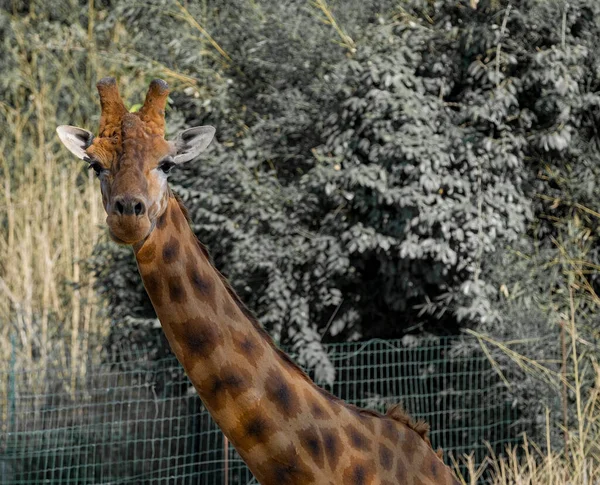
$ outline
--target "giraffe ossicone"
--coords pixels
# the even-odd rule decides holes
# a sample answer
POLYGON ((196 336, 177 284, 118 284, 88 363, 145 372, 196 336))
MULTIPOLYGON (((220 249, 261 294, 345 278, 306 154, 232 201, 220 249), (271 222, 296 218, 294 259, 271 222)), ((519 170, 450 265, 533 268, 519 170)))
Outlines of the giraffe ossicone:
POLYGON ((171 347, 209 412, 262 485, 311 484, 385 485, 400 484, 458 484, 451 471, 431 448, 425 424, 413 422, 400 407, 395 407, 386 415, 349 405, 316 386, 272 341, 211 262, 205 249, 191 230, 185 208, 168 186, 167 177, 173 167, 196 158, 212 141, 215 129, 207 126, 191 128, 180 133, 171 142, 165 139, 165 105, 169 91, 166 81, 152 80, 143 107, 136 113, 129 113, 120 97, 115 78, 104 78, 97 84, 102 110, 97 137, 82 128, 63 126, 57 128, 59 138, 74 155, 88 163, 98 176, 110 234, 116 243, 132 245, 143 282, 171 347))

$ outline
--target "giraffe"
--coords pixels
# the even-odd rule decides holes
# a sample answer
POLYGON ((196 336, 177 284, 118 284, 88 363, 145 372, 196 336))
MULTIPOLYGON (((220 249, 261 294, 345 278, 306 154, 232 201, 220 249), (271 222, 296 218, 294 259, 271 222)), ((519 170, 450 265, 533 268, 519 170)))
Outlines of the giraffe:
POLYGON ((285 354, 279 350, 212 263, 208 254, 191 229, 185 207, 169 188, 166 177, 172 168, 197 157, 212 141, 216 129, 208 126, 188 128, 169 141, 165 140, 165 105, 169 90, 166 82, 158 79, 151 82, 142 108, 136 113, 129 113, 121 98, 114 78, 104 78, 97 83, 101 106, 98 137, 84 129, 64 125, 57 128, 58 137, 74 155, 86 162, 99 178, 110 237, 118 243, 132 246, 143 282, 170 346, 209 412, 262 485, 322 484, 373 485, 412 484, 417 485, 458 484, 450 469, 433 450, 427 436, 428 426, 422 422, 413 422, 399 405, 384 414, 348 405, 319 387, 285 354))

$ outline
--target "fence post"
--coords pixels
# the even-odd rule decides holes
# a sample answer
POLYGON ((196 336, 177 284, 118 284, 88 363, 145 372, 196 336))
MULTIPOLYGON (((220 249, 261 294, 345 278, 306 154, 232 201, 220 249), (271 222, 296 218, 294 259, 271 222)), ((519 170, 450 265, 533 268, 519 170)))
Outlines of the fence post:
POLYGON ((563 425, 564 429, 563 433, 564 441, 564 449, 565 457, 569 457, 569 447, 568 414, 568 402, 567 379, 567 353, 565 329, 565 321, 560 321, 560 329, 561 351, 562 355, 561 374, 562 384, 561 401, 563 417, 563 425))
POLYGON ((224 485, 228 485, 228 477, 229 479, 228 472, 228 438, 224 435, 223 434, 224 440, 224 477, 225 475, 224 481, 224 485))
POLYGON ((14 331, 12 332, 10 337, 11 345, 11 353, 7 386, 8 386, 7 393, 7 414, 8 412, 7 421, 8 428, 7 433, 7 454, 9 454, 11 450, 10 448, 11 438, 16 431, 15 428, 16 406, 15 399, 15 378, 16 356, 16 348, 14 331))

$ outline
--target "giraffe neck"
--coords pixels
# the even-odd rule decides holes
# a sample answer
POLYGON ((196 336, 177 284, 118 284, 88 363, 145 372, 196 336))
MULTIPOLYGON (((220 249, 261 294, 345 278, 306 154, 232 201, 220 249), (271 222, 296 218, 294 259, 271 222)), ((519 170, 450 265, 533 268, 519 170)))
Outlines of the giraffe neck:
POLYGON ((300 394, 309 392, 319 399, 319 389, 276 349, 262 328, 244 312, 243 307, 220 273, 213 267, 204 249, 196 239, 177 200, 171 196, 165 213, 157 221, 156 227, 140 247, 134 248, 140 274, 170 345, 207 408, 219 426, 245 460, 255 474, 260 474, 266 456, 276 457, 294 447, 295 437, 288 431, 297 426, 301 417, 300 394))
POLYGON ((379 483, 384 484, 418 482, 427 485, 457 484, 450 471, 434 453, 422 429, 412 423, 403 412, 396 410, 385 416, 346 405, 321 390, 275 346, 257 322, 247 313, 225 280, 211 264, 206 252, 196 239, 177 200, 171 196, 165 212, 157 221, 155 229, 141 245, 134 248, 141 276, 171 347, 213 418, 240 454, 256 478, 264 485, 357 484, 379 483))

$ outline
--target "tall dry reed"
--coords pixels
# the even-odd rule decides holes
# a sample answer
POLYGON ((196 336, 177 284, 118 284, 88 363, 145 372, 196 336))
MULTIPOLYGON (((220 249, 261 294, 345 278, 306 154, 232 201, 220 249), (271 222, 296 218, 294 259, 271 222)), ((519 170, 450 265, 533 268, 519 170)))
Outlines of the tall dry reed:
POLYGON ((545 419, 545 443, 534 443, 525 435, 520 446, 507 449, 505 455, 497 456, 490 450, 490 455, 480 467, 476 468, 472 457, 463 457, 462 462, 469 472, 460 480, 465 484, 473 484, 483 477, 492 485, 587 485, 600 484, 600 371, 597 321, 600 300, 589 277, 600 269, 588 261, 588 255, 597 242, 586 221, 591 217, 600 218, 599 214, 587 208, 574 206, 568 219, 556 222, 558 238, 554 239, 555 257, 547 265, 559 265, 563 279, 552 290, 545 303, 549 312, 549 323, 558 325, 561 330, 561 340, 556 342, 558 353, 562 355, 562 365, 559 372, 547 367, 545 363, 514 351, 511 346, 472 331, 489 355, 488 346, 494 346, 512 360, 522 371, 552 384, 548 389, 554 389, 564 409, 554 415, 547 409, 545 419), (562 446, 557 446, 551 439, 558 434, 563 436, 562 446))
MULTIPOLYGON (((74 104, 94 106, 92 99, 82 97, 81 87, 72 82, 74 70, 79 72, 81 60, 63 51, 57 53, 28 41, 26 26, 15 20, 14 31, 16 42, 12 56, 17 64, 19 76, 11 82, 14 89, 5 93, 0 103, 0 122, 4 128, 0 144, 0 171, 2 179, 0 210, 0 255, 0 359, 18 369, 39 365, 40 373, 35 377, 38 384, 43 383, 45 363, 49 359, 62 360, 62 367, 76 375, 85 370, 85 357, 92 338, 105 332, 106 323, 99 315, 99 303, 94 293, 94 280, 83 268, 85 260, 91 253, 101 233, 102 212, 99 192, 92 174, 88 174, 60 145, 55 135, 56 125, 65 122, 65 98, 74 104)), ((70 109, 76 121, 83 122, 86 112, 75 106, 70 109)))

